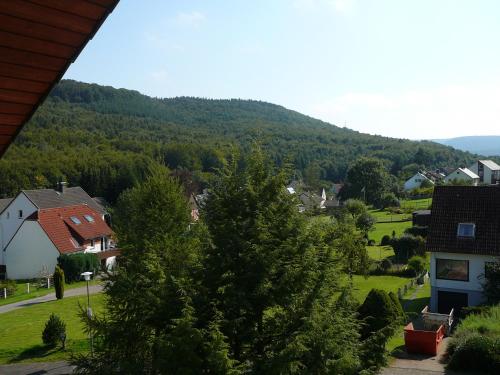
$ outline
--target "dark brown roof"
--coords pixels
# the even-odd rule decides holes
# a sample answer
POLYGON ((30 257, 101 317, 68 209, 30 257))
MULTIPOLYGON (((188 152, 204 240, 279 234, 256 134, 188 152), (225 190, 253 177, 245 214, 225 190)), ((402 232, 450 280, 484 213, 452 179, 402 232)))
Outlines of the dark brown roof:
POLYGON ((491 185, 487 186, 437 186, 434 191, 432 207, 432 212, 427 242, 427 250, 437 252, 463 253, 493 255, 500 255, 500 186, 491 185), (457 236, 458 223, 475 223, 475 238, 461 238, 457 236))
POLYGON ((70 187, 64 189, 64 193, 60 193, 59 191, 53 189, 23 190, 23 192, 28 198, 37 208, 42 209, 57 208, 70 206, 84 204, 93 209, 101 214, 105 213, 104 208, 93 199, 80 187, 70 187))
POLYGON ((88 41, 92 38, 119 0, 1 0, 0 5, 0 158, 23 126, 31 117, 55 84, 59 81, 70 65, 78 56, 88 41))

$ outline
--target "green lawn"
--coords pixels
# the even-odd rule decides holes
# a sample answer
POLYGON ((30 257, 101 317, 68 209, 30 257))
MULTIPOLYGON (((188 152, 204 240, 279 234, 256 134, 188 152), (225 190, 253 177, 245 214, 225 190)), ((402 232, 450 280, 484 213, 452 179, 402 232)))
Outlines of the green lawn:
POLYGON ((393 250, 391 246, 368 246, 366 247, 369 257, 374 260, 379 261, 385 258, 391 257, 395 255, 393 250))
POLYGON ((428 209, 429 207, 432 203, 432 198, 422 198, 424 199, 406 200, 401 200, 401 208, 404 209, 419 210, 428 209))
MULTIPOLYGON (((0 315, 0 363, 5 363, 43 361, 51 361, 65 359, 69 359, 71 354, 89 351, 88 338, 82 330, 83 326, 77 314, 79 310, 78 303, 86 306, 86 296, 80 296, 35 305, 6 313, 0 315), (60 349, 48 350, 43 346, 41 335, 46 322, 51 313, 55 313, 66 323, 67 337, 67 348, 64 352, 60 349)), ((104 295, 100 294, 90 296, 94 312, 102 311, 104 295)))
MULTIPOLYGON (((32 284, 30 282, 30 293, 27 293, 27 286, 25 282, 21 283, 18 283, 16 292, 11 296, 10 296, 5 299, 0 297, 0 306, 13 303, 46 295, 54 292, 54 288, 37 288, 32 284)), ((65 290, 86 286, 86 281, 80 281, 69 284, 65 284, 65 290)), ((91 280, 89 285, 94 285, 98 283, 98 280, 91 280)))
POLYGON ((393 229, 396 233, 396 236, 399 236, 403 234, 404 230, 412 226, 412 221, 407 221, 405 222, 379 223, 376 223, 373 230, 369 232, 369 238, 374 240, 377 245, 379 245, 381 240, 384 235, 392 236, 393 229))
POLYGON ((381 289, 389 292, 391 291, 396 293, 398 289, 402 287, 411 280, 410 279, 401 277, 383 275, 385 276, 370 276, 366 278, 362 276, 358 275, 354 275, 353 278, 354 295, 359 302, 362 303, 369 292, 372 288, 381 289))

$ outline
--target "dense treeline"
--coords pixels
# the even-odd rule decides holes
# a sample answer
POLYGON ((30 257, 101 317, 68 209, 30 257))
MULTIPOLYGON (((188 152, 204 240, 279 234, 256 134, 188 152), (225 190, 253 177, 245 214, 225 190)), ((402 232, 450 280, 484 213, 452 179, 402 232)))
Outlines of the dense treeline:
POLYGON ((474 159, 474 155, 430 142, 417 142, 363 134, 344 128, 340 128, 269 103, 245 100, 215 100, 192 98, 157 99, 148 97, 133 91, 71 81, 61 81, 0 162, 0 196, 14 195, 20 188, 51 187, 59 178, 64 178, 74 185, 81 185, 92 194, 103 196, 111 202, 115 201, 119 192, 144 178, 144 173, 151 164, 165 164, 172 169, 181 169, 193 172, 193 178, 203 186, 214 168, 220 168, 227 156, 237 147, 245 154, 253 140, 258 139, 277 166, 290 162, 297 171, 296 175, 312 180, 344 181, 349 165, 361 156, 380 158, 389 172, 398 176, 419 166, 440 167, 466 165, 474 159))

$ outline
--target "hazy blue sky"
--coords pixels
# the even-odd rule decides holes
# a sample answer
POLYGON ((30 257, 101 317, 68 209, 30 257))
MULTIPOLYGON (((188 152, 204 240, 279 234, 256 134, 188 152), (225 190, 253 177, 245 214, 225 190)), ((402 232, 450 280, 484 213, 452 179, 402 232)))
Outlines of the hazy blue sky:
POLYGON ((500 1, 463 0, 218 0, 121 0, 116 9, 65 76, 77 80, 133 89, 157 97, 190 96, 217 98, 247 98, 269 101, 332 123, 369 133, 416 139, 476 135, 500 134, 500 1))

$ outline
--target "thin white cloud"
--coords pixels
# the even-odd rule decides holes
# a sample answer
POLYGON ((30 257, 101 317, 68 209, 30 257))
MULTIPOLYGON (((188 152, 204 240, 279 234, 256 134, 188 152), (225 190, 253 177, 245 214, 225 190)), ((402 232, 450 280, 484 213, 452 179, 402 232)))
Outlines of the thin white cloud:
POLYGON ((195 28, 199 28, 206 19, 206 15, 198 11, 193 11, 191 12, 178 12, 175 18, 175 23, 178 25, 186 27, 195 28))
POLYGON ((346 122, 347 127, 364 132, 394 137, 417 139, 432 139, 471 135, 477 135, 500 134, 500 107, 497 101, 500 96, 500 85, 496 82, 488 84, 452 85, 404 91, 397 93, 384 94, 376 93, 348 93, 312 106, 309 112, 314 116, 343 127, 346 122))

